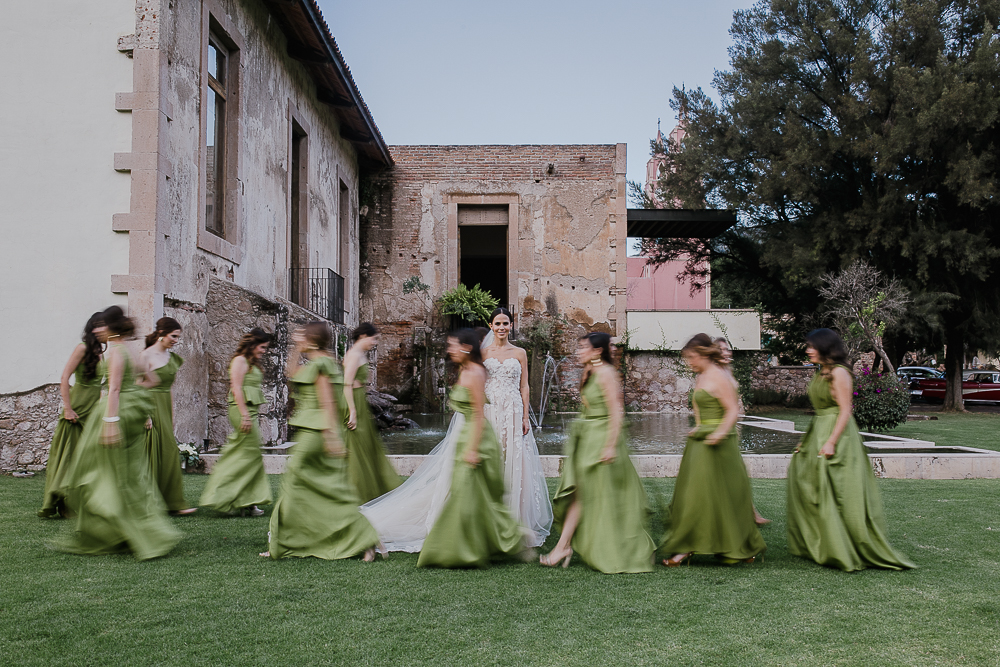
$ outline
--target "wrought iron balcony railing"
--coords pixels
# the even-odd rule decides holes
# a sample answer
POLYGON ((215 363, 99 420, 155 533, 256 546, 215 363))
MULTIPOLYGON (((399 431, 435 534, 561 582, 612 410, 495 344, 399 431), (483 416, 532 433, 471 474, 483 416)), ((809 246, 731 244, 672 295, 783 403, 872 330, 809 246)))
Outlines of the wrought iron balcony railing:
POLYGON ((344 278, 328 268, 291 268, 290 273, 290 301, 319 314, 334 323, 344 324, 344 278))

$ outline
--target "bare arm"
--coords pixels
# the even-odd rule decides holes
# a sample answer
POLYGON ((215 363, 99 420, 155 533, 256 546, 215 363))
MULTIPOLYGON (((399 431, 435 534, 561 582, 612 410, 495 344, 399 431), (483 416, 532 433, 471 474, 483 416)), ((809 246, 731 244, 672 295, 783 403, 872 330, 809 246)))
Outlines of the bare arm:
POLYGON ((852 412, 853 381, 849 372, 845 369, 838 366, 832 371, 831 391, 839 409, 838 417, 830 436, 820 450, 820 455, 830 458, 836 454, 836 446, 850 419, 852 412))
POLYGON ((72 410, 71 403, 69 379, 83 360, 86 350, 85 346, 81 343, 76 346, 65 367, 61 376, 60 383, 60 394, 63 405, 63 417, 69 421, 77 421, 78 415, 72 410))
POLYGON ((352 347, 345 355, 344 364, 344 382, 343 391, 348 409, 348 416, 347 427, 352 430, 356 429, 357 421, 357 412, 354 400, 353 387, 356 377, 357 371, 360 367, 361 363, 361 354, 352 347))
POLYGON ((245 377, 249 370, 249 364, 245 357, 241 355, 233 359, 230 368, 230 383, 231 389, 237 408, 241 415, 241 420, 240 431, 246 433, 252 429, 252 420, 246 402, 242 386, 245 377))
POLYGON ((323 431, 327 454, 333 456, 344 456, 345 450, 337 426, 338 417, 334 400, 332 386, 329 379, 321 373, 317 377, 316 384, 317 398, 321 409, 327 414, 329 427, 323 431))
POLYGON ((728 375, 723 371, 721 375, 721 381, 713 382, 713 394, 723 407, 724 414, 721 422, 715 430, 705 438, 705 444, 710 445, 717 444, 730 433, 735 426, 739 418, 739 402, 738 395, 728 375))
POLYGON ((148 353, 151 348, 148 348, 141 353, 136 361, 136 384, 147 389, 157 386, 160 382, 158 375, 151 368, 152 364, 148 353))
POLYGON ((108 381, 109 389, 107 405, 100 442, 104 446, 117 446, 120 442, 120 432, 117 420, 121 387, 124 373, 124 362, 122 349, 119 345, 109 349, 108 362, 108 381), (108 419, 116 420, 109 423, 108 419))
POLYGON ((481 460, 478 451, 485 422, 484 407, 486 399, 485 394, 485 370, 481 368, 472 368, 464 371, 459 383, 470 390, 471 400, 471 419, 472 425, 470 443, 464 455, 465 462, 473 467, 477 466, 481 460))
POLYGON ((600 462, 605 463, 612 463, 616 457, 616 447, 620 434, 623 421, 624 401, 620 384, 617 378, 617 372, 611 367, 606 365, 600 370, 595 370, 599 382, 605 395, 609 411, 609 422, 608 435, 600 462))
POLYGON ((519 349, 517 354, 521 369, 521 374, 520 389, 523 405, 522 435, 526 435, 530 431, 529 404, 530 393, 527 362, 527 354, 523 349, 519 349))

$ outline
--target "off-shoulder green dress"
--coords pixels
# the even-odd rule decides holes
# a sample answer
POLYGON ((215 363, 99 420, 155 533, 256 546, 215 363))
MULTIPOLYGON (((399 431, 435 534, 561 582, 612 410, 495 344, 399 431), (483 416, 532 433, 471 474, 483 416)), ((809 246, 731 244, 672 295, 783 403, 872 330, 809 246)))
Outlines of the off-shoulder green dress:
POLYGON ((181 538, 180 534, 171 524, 161 497, 150 479, 144 443, 146 419, 150 413, 148 394, 135 384, 133 361, 123 346, 111 345, 108 356, 116 346, 125 361, 118 407, 120 441, 115 447, 99 444, 109 397, 103 396, 94 409, 81 438, 67 484, 70 508, 77 514, 71 536, 55 546, 67 552, 90 555, 130 552, 140 561, 167 554, 181 538))
POLYGON ((882 501, 873 470, 853 415, 836 445, 834 456, 829 459, 818 454, 834 429, 840 410, 832 394, 829 381, 818 372, 810 382, 808 393, 815 412, 798 452, 792 456, 787 475, 787 531, 789 552, 824 565, 848 571, 859 570, 869 566, 898 570, 915 567, 907 558, 893 549, 888 542, 882 501))
POLYGON ((697 404, 699 421, 694 433, 688 436, 666 521, 666 531, 659 550, 667 556, 686 553, 715 555, 727 559, 744 560, 755 556, 765 550, 766 546, 755 521, 749 477, 741 455, 736 431, 731 431, 714 446, 703 442, 723 420, 724 410, 719 400, 703 389, 696 389, 692 399, 697 404))
POLYGON ((169 511, 186 510, 189 506, 184 497, 182 476, 179 453, 173 430, 172 396, 171 389, 183 360, 179 355, 169 352, 169 362, 153 371, 159 379, 157 386, 147 390, 152 406, 151 418, 152 426, 146 433, 145 446, 149 463, 150 477, 157 486, 169 511))
POLYGON ((485 567, 493 556, 516 555, 523 550, 524 530, 511 514, 503 499, 504 490, 503 463, 500 447, 492 427, 485 417, 478 447, 480 462, 475 468, 465 462, 464 457, 472 438, 472 406, 470 389, 456 385, 449 396, 452 409, 464 415, 465 421, 458 435, 448 498, 424 542, 417 563, 418 567, 485 567))
POLYGON ((242 418, 232 391, 228 395, 228 418, 233 429, 209 478, 200 500, 200 505, 223 512, 227 512, 246 507, 271 503, 273 498, 270 485, 264 470, 258 421, 259 407, 266 402, 261 387, 263 375, 259 367, 254 364, 246 373, 241 387, 252 425, 250 431, 245 433, 240 430, 242 418))
POLYGON ((588 566, 603 573, 651 572, 654 543, 648 532, 648 500, 640 479, 630 459, 625 428, 621 429, 617 442, 615 460, 609 463, 600 463, 611 425, 607 398, 595 374, 591 374, 581 390, 584 412, 571 424, 559 486, 553 499, 555 525, 561 525, 575 497, 581 502, 579 523, 572 540, 572 547, 588 566))
POLYGON ((61 412, 50 446, 46 468, 46 476, 42 507, 37 513, 39 517, 47 518, 66 511, 64 491, 65 479, 84 428, 92 409, 100 400, 102 383, 106 378, 106 363, 102 358, 96 366, 94 377, 87 379, 85 375, 85 364, 79 364, 74 372, 74 384, 70 389, 70 407, 76 413, 78 418, 75 422, 66 420, 61 412))
POLYGON ((346 457, 338 457, 327 454, 322 431, 330 427, 343 430, 339 424, 330 424, 330 416, 320 406, 315 385, 320 375, 330 380, 334 401, 338 401, 335 385, 342 384, 342 374, 335 360, 321 355, 303 365, 290 380, 295 399, 295 410, 288 424, 296 428, 295 443, 281 483, 281 493, 270 518, 269 549, 271 558, 298 557, 314 557, 331 560, 353 557, 378 544, 377 532, 358 510, 358 497, 350 481, 346 457))
MULTIPOLYGON (((365 503, 393 490, 401 484, 401 480, 386 456, 376 423, 372 417, 367 400, 365 387, 368 381, 368 364, 364 363, 358 368, 355 380, 363 386, 353 388, 353 397, 355 405, 357 422, 355 430, 344 429, 346 446, 348 451, 348 465, 351 480, 357 491, 361 502, 365 503)), ((345 423, 349 415, 349 409, 345 401, 341 401, 343 408, 342 412, 345 423)))

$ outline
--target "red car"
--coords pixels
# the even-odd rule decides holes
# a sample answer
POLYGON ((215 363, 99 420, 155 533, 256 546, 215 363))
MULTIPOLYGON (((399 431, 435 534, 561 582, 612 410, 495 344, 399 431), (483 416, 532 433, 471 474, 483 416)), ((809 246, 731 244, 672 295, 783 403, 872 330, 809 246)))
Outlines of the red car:
MULTIPOLYGON (((976 371, 963 381, 962 386, 963 399, 967 401, 987 401, 1000 402, 1000 372, 994 371, 976 371)), ((944 400, 946 383, 944 379, 920 379, 918 383, 919 389, 911 393, 932 400, 944 400)))

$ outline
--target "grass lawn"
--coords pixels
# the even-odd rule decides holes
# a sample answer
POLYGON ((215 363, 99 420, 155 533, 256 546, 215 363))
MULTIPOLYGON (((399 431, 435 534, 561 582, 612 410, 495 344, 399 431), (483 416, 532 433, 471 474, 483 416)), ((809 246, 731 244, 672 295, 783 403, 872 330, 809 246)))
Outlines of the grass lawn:
MULTIPOLYGON (((536 564, 504 563, 483 571, 419 570, 414 555, 392 554, 387 562, 292 560, 272 562, 255 555, 264 548, 268 518, 229 518, 206 512, 176 520, 186 537, 168 557, 140 564, 128 556, 84 557, 53 552, 44 545, 70 528, 65 521, 36 519, 44 479, 0 478, 0 663, 15 665, 296 665, 319 664, 372 665, 789 665, 1000 665, 1000 481, 881 480, 892 542, 921 567, 908 573, 870 570, 849 574, 823 568, 786 554, 783 480, 754 480, 756 505, 775 522, 762 530, 769 547, 764 562, 728 568, 706 560, 687 567, 641 575, 600 575, 575 560, 569 570, 544 569, 536 564)), ((644 480, 655 506, 668 502, 674 480, 644 480)), ((187 498, 197 499, 207 477, 185 475, 187 498)))
MULTIPOLYGON (((938 417, 937 420, 910 421, 886 433, 890 435, 931 441, 940 446, 966 446, 1000 451, 1000 413, 973 412, 961 414, 910 410, 915 414, 926 414, 938 417)), ((766 407, 751 409, 749 413, 771 418, 792 420, 795 424, 796 430, 805 431, 811 418, 804 410, 766 407)))

